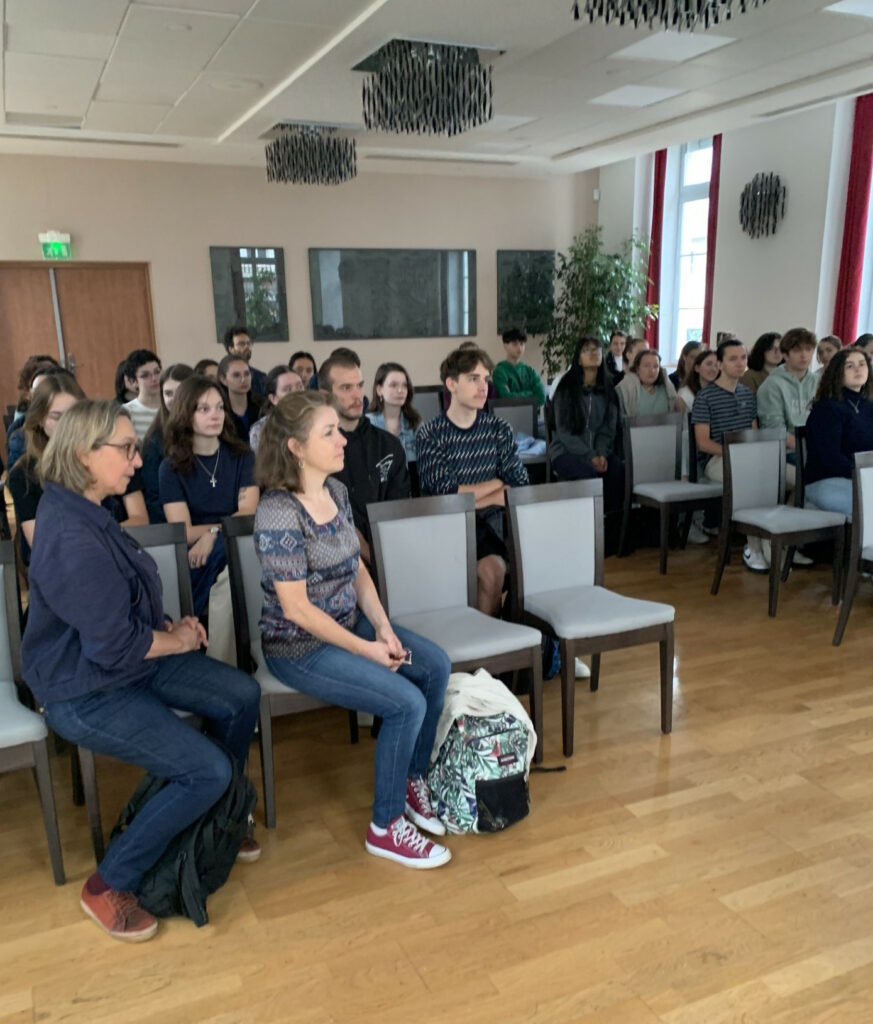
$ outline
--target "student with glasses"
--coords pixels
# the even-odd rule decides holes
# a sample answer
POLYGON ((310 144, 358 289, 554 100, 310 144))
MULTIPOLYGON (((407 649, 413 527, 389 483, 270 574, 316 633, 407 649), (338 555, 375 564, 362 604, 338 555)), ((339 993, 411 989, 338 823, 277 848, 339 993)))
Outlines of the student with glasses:
MULTIPOLYGON (((163 613, 160 581, 155 563, 118 525, 101 504, 106 498, 123 494, 140 462, 137 438, 130 418, 116 402, 81 400, 63 414, 43 454, 42 469, 45 491, 37 517, 37 542, 31 562, 29 620, 22 643, 22 670, 52 729, 71 742, 139 766, 168 781, 112 843, 96 871, 86 881, 79 901, 85 913, 113 938, 136 943, 153 937, 158 921, 139 905, 136 894, 142 879, 177 834, 207 811, 226 789, 231 777, 230 757, 244 766, 257 717, 260 689, 248 674, 203 658, 198 650, 208 641, 202 625, 193 617, 172 622, 163 613), (182 722, 172 710, 183 709, 203 717, 210 735, 204 735, 182 722)), ((254 861, 261 851, 251 837, 244 841, 239 858, 254 861)))
POLYGON ((125 374, 129 382, 135 383, 138 392, 137 397, 124 404, 124 408, 130 417, 140 441, 144 439, 160 407, 160 388, 161 362, 153 352, 143 349, 139 349, 130 353, 126 361, 125 374))
POLYGON ((208 378, 193 375, 179 385, 169 412, 164 437, 165 456, 159 468, 159 492, 167 522, 180 522, 185 525, 188 541, 195 614, 202 617, 207 612, 210 589, 226 566, 226 554, 219 521, 225 516, 254 514, 258 499, 258 489, 254 481, 253 456, 248 447, 237 435, 226 411, 224 395, 217 384, 208 378))

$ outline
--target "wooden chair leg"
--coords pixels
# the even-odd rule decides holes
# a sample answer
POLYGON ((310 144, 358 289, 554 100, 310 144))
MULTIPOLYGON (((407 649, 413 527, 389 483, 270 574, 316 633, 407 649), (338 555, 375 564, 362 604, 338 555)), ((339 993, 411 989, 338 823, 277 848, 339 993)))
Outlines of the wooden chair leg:
POLYGON ((839 646, 844 634, 855 597, 859 580, 858 562, 853 561, 848 568, 844 594, 833 639, 833 646, 839 646))
POLYGON ((82 779, 81 767, 78 749, 75 744, 71 744, 70 749, 72 797, 74 806, 83 806, 85 802, 85 798, 82 779))
POLYGON ((694 514, 694 510, 689 509, 686 513, 680 533, 680 537, 679 541, 681 550, 685 550, 687 546, 694 514))
POLYGON ((596 692, 599 687, 599 679, 601 660, 601 653, 591 654, 590 679, 590 692, 596 692))
POLYGON ((722 524, 719 536, 719 545, 716 568, 711 590, 711 595, 717 595, 719 591, 721 581, 726 564, 727 565, 730 553, 730 532, 731 522, 722 524))
POLYGON ((840 596, 842 589, 842 575, 844 563, 844 548, 846 541, 846 532, 844 527, 836 531, 834 542, 833 582, 832 603, 835 606, 839 604, 840 596))
POLYGON ((660 662, 660 693, 661 715, 661 730, 663 734, 669 734, 672 729, 673 683, 674 639, 674 625, 671 621, 665 627, 664 636, 659 644, 660 662))
POLYGON ((543 683, 542 672, 542 653, 541 648, 538 643, 531 651, 531 675, 530 696, 529 700, 531 717, 537 737, 537 744, 535 749, 534 758, 535 763, 541 763, 544 755, 543 683))
POLYGON ((269 695, 263 694, 260 702, 258 738, 261 764, 265 822, 267 828, 275 828, 276 824, 275 791, 275 772, 273 752, 272 725, 271 708, 269 695))
POLYGON ((783 583, 787 581, 793 566, 793 560, 797 549, 797 545, 790 545, 788 548, 784 558, 781 570, 781 580, 783 583))
POLYGON ((769 596, 768 613, 769 617, 775 617, 777 612, 781 571, 781 562, 783 551, 780 538, 773 536, 771 540, 771 550, 769 576, 769 596))
POLYGON ((574 745, 575 686, 575 664, 571 663, 570 654, 571 647, 563 638, 560 642, 560 649, 562 662, 561 669, 562 713, 562 729, 563 751, 565 757, 572 757, 574 745))
POLYGON ((668 504, 662 504, 659 509, 660 533, 660 541, 659 570, 660 574, 665 575, 667 571, 668 547, 669 541, 670 509, 668 504))
POLYGON ((32 744, 34 759, 34 769, 47 839, 54 880, 57 886, 65 885, 65 874, 57 820, 48 753, 46 740, 32 744))
POLYGON ((350 711, 348 713, 349 723, 350 741, 353 745, 359 743, 359 731, 357 715, 357 711, 350 711))
POLYGON ((105 854, 104 839, 96 777, 96 768, 93 752, 83 747, 79 747, 78 751, 81 767, 85 801, 91 834, 93 850, 98 867, 105 854))
POLYGON ((626 501, 623 508, 622 519, 618 549, 618 553, 619 557, 625 557, 628 553, 628 546, 629 524, 632 511, 632 501, 626 501))

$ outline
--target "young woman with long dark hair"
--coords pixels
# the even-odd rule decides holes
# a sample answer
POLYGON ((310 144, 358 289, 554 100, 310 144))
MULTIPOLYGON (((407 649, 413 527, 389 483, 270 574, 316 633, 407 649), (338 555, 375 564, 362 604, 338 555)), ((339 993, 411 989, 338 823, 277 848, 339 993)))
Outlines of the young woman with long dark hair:
POLYGON ((194 375, 194 370, 185 364, 177 363, 163 369, 160 378, 160 407, 143 441, 141 477, 143 481, 145 499, 149 522, 154 523, 162 523, 166 522, 159 494, 159 469, 164 456, 164 432, 169 415, 169 410, 181 382, 194 375))
POLYGON ((417 461, 416 431, 423 420, 413 405, 414 388, 406 369, 400 363, 388 362, 380 365, 375 374, 371 401, 366 415, 372 424, 386 431, 399 439, 403 445, 408 465, 417 461))

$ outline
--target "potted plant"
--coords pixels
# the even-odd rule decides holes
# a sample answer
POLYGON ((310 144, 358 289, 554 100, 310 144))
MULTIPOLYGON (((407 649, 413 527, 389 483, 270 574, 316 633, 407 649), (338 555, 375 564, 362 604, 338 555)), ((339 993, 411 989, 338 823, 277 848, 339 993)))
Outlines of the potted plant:
POLYGON ((549 378, 567 367, 579 338, 584 335, 594 336, 606 343, 614 329, 627 331, 657 317, 659 307, 645 303, 649 246, 636 235, 624 242, 618 253, 605 253, 603 246, 601 226, 591 226, 574 239, 567 253, 558 253, 556 268, 556 297, 554 311, 548 333, 542 344, 544 368, 549 378))

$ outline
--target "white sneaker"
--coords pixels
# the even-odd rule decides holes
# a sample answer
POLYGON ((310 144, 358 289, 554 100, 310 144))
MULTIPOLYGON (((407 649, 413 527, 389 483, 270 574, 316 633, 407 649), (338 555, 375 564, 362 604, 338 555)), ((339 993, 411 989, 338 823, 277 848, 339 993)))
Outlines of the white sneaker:
POLYGON ((577 657, 575 659, 575 679, 585 679, 590 678, 591 674, 590 668, 588 666, 581 658, 577 657))
POLYGON ((795 566, 808 566, 814 564, 813 559, 809 558, 798 551, 795 552, 792 563, 795 566))
POLYGON ((709 542, 709 535, 702 530, 696 523, 692 522, 688 536, 688 543, 701 545, 709 542))
POLYGON ((743 562, 747 569, 753 572, 760 573, 767 573, 769 570, 769 563, 762 553, 746 547, 743 553, 743 562))

